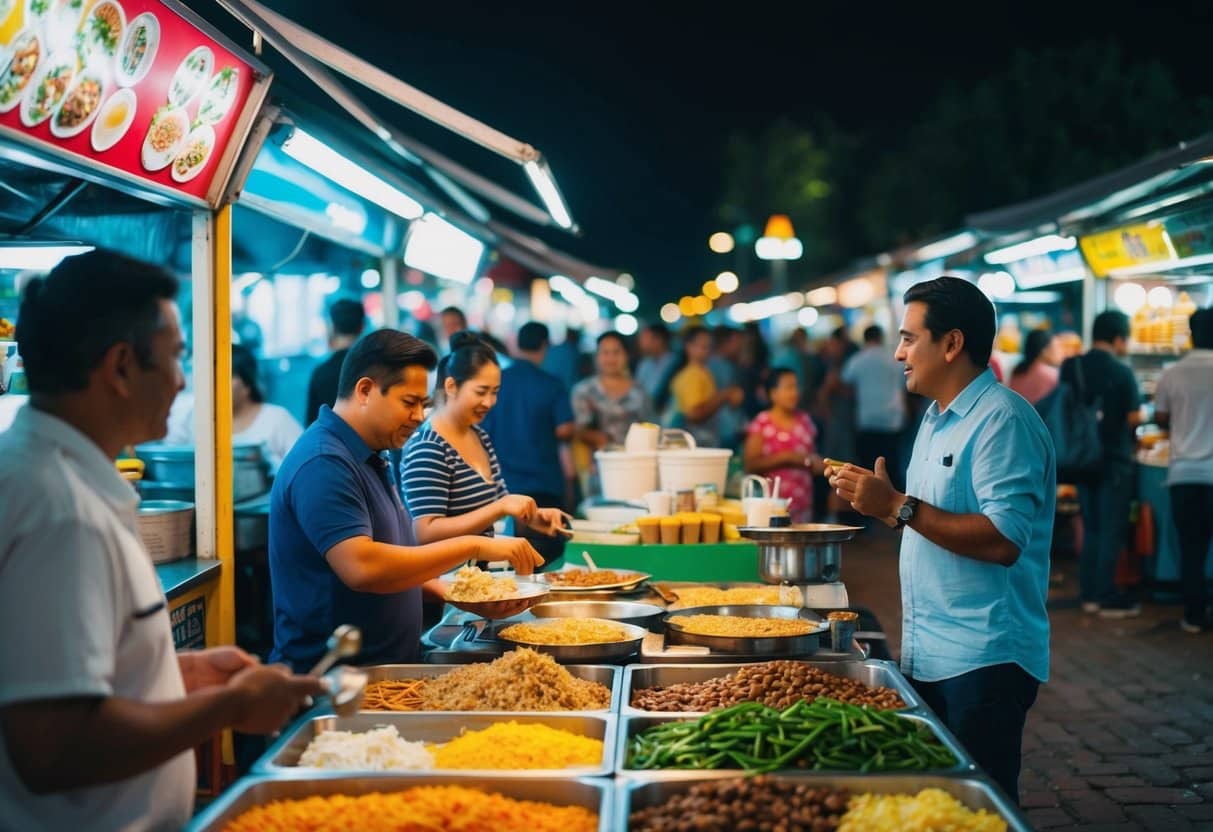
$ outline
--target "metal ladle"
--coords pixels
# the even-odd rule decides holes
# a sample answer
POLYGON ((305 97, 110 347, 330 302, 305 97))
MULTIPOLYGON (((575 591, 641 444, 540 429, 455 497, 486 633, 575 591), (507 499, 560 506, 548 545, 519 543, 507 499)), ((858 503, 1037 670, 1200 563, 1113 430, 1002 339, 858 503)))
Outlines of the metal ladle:
POLYGON ((356 655, 361 649, 361 632, 356 626, 340 624, 326 642, 327 652, 309 673, 314 676, 323 676, 328 680, 333 709, 338 716, 348 716, 358 712, 369 676, 364 670, 348 667, 341 667, 329 672, 338 660, 356 655))

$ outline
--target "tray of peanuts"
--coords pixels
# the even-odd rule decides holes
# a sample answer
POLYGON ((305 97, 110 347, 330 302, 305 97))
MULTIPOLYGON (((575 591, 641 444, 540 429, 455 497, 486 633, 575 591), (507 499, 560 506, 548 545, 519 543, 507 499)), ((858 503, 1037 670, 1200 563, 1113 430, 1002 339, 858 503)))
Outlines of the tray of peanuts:
POLYGON ((289 779, 263 776, 244 777, 198 815, 188 827, 191 832, 262 832, 269 829, 346 829, 364 832, 393 832, 404 829, 491 829, 495 832, 607 832, 613 828, 613 785, 610 781, 585 778, 510 779, 492 775, 473 779, 421 774, 405 778, 388 774, 375 775, 302 777, 289 779))

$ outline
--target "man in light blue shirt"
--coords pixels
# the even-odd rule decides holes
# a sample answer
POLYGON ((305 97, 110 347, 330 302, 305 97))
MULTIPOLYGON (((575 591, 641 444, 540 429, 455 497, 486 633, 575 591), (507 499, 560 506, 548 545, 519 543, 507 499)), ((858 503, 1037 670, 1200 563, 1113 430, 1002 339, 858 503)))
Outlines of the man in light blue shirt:
POLYGON ((1011 798, 1017 801, 1023 725, 1041 682, 1048 680, 1049 622, 1045 606, 1056 489, 1055 454, 1048 432, 1032 406, 996 381, 988 365, 995 331, 994 307, 974 285, 956 278, 943 277, 913 286, 905 295, 906 307, 896 359, 905 363, 906 388, 933 400, 919 429, 908 471, 906 495, 892 488, 883 458, 870 471, 850 464, 828 470, 831 486, 858 511, 904 529, 900 558, 903 610, 902 668, 923 698, 1011 798))

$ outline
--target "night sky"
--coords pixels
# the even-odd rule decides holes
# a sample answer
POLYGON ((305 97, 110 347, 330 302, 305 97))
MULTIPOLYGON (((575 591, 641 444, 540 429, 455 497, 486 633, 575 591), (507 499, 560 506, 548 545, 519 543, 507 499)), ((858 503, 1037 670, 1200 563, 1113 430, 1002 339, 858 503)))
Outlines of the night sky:
MULTIPOLYGON (((896 3, 612 4, 445 2, 388 4, 358 0, 319 3, 272 0, 267 4, 417 87, 544 151, 584 232, 580 239, 544 232, 547 241, 599 264, 634 272, 651 300, 695 288, 722 267, 705 248, 713 229, 723 139, 732 129, 760 129, 782 115, 808 124, 825 116, 846 130, 898 133, 949 79, 964 84, 998 71, 1016 50, 1061 47, 1084 40, 1116 40, 1132 57, 1159 58, 1171 69, 1185 93, 1213 93, 1206 57, 1213 34, 1213 12, 1207 3, 1154 3, 1151 8, 1123 2, 976 4, 896 3)), ((393 125, 530 198, 534 197, 520 169, 365 91, 365 96, 393 125)), ((532 233, 526 221, 501 217, 532 233)))

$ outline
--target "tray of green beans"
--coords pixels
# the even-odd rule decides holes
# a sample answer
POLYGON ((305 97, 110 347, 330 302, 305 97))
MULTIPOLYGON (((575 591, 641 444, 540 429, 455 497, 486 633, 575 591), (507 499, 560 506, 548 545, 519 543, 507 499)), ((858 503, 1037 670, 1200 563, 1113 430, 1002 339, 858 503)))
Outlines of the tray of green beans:
POLYGON ((781 711, 756 702, 746 702, 710 712, 694 720, 649 716, 628 717, 619 737, 620 774, 641 771, 739 769, 749 773, 801 770, 857 772, 964 771, 974 766, 952 734, 928 717, 853 705, 822 697, 810 703, 802 700, 781 711))

